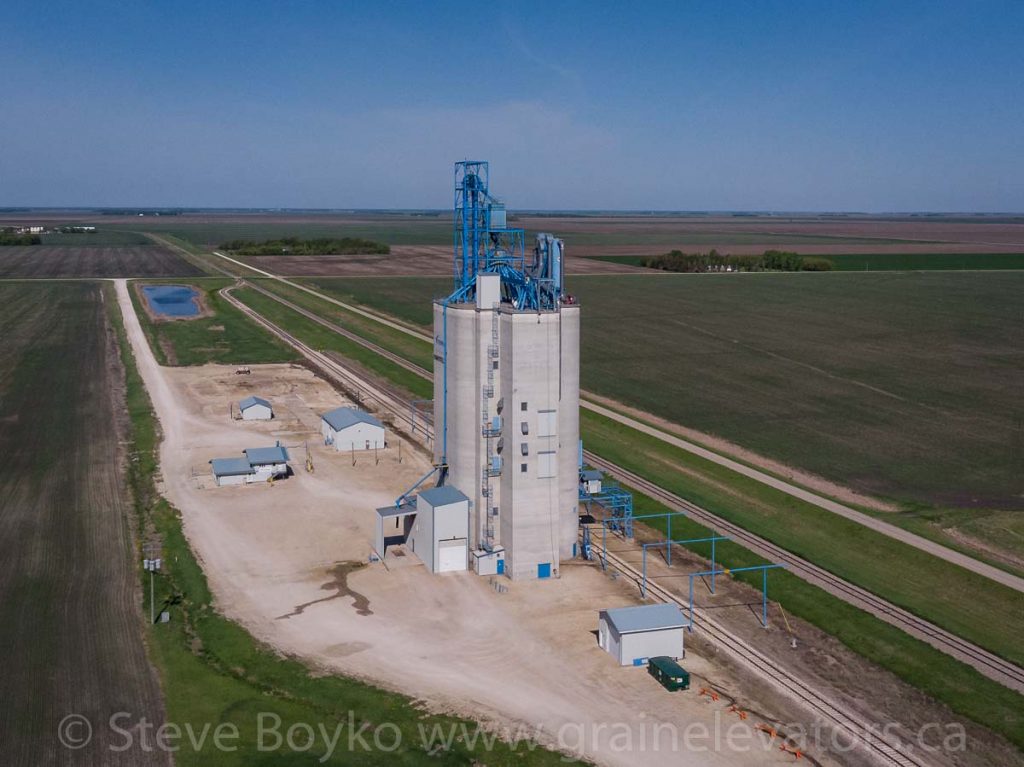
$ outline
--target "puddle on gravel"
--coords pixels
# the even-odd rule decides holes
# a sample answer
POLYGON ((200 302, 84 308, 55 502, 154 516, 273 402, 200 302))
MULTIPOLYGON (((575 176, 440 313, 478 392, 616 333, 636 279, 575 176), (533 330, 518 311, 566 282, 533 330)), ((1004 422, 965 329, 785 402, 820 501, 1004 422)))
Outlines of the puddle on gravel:
POLYGON ((321 590, 336 592, 328 596, 297 605, 292 612, 277 617, 278 620, 285 619, 302 614, 307 607, 345 597, 351 597, 353 606, 359 615, 367 616, 373 614, 369 600, 363 595, 351 589, 347 582, 349 575, 353 572, 365 567, 365 563, 349 561, 340 563, 326 572, 333 578, 320 586, 321 590))

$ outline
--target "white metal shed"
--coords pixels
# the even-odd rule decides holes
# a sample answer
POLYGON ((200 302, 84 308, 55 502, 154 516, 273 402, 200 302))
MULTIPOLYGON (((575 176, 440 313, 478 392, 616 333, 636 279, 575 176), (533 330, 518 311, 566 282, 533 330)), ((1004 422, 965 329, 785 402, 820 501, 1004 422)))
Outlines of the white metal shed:
POLYGON ((653 604, 601 610, 599 614, 598 639, 600 647, 616 658, 620 665, 643 665, 650 657, 665 656, 675 659, 683 657, 686 620, 678 607, 671 604, 653 604))
POLYGON ((339 451, 366 450, 385 447, 385 432, 383 424, 375 417, 363 411, 348 407, 340 407, 322 415, 321 428, 325 444, 332 445, 339 451))
POLYGON ((468 564, 469 501, 463 493, 453 486, 443 486, 428 489, 419 493, 416 502, 416 515, 410 535, 411 548, 432 572, 437 573, 467 570, 468 564))
POLYGON ((269 420, 273 418, 273 410, 271 404, 268 400, 255 396, 250 396, 241 400, 238 405, 242 420, 269 420))

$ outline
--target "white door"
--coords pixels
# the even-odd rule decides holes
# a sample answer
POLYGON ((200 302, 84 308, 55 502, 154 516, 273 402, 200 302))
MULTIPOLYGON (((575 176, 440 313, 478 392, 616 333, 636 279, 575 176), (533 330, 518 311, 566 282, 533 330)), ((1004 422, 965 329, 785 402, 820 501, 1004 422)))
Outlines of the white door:
POLYGON ((468 548, 466 538, 439 542, 437 573, 467 570, 468 548))

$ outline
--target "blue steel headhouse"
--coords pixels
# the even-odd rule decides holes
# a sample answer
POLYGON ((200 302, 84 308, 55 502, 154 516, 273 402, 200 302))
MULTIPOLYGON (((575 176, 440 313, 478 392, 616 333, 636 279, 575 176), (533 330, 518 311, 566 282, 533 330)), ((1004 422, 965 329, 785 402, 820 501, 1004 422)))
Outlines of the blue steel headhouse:
POLYGON ((455 162, 454 182, 454 288, 448 303, 472 302, 476 296, 476 277, 482 273, 499 274, 501 285, 501 301, 516 310, 549 311, 557 309, 562 299, 562 242, 549 235, 539 235, 530 258, 526 255, 524 229, 507 227, 507 213, 505 205, 489 193, 489 166, 487 161, 468 161, 455 162))

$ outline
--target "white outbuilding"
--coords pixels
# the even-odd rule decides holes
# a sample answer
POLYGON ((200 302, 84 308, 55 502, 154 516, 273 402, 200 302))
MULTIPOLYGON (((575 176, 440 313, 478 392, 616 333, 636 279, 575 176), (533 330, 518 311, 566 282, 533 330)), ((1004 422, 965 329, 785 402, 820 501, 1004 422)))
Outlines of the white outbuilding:
POLYGON ((375 417, 363 411, 348 407, 340 407, 322 415, 321 425, 324 443, 335 447, 337 451, 368 450, 385 447, 385 432, 383 424, 375 417))
POLYGON ((665 656, 675 659, 683 657, 686 620, 678 607, 671 604, 652 604, 601 610, 599 614, 598 639, 600 647, 616 658, 620 665, 642 666, 652 657, 665 656))
POLYGON ((238 405, 242 420, 269 420, 273 418, 273 410, 271 404, 268 400, 255 396, 250 396, 241 400, 238 405))
POLYGON ((410 535, 411 548, 424 563, 431 572, 438 573, 467 570, 468 566, 469 499, 457 488, 450 486, 429 488, 419 493, 416 500, 416 512, 410 535))
POLYGON ((210 461, 213 475, 216 485, 220 487, 232 485, 240 485, 257 481, 252 467, 247 458, 215 458, 210 461))
POLYGON ((288 472, 288 453, 286 448, 279 444, 273 447, 250 448, 243 451, 245 456, 257 477, 257 481, 287 476, 288 472))

